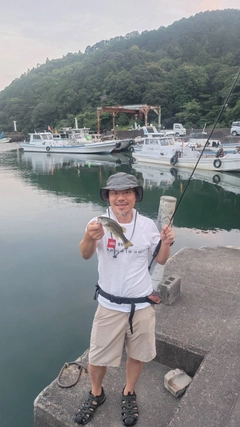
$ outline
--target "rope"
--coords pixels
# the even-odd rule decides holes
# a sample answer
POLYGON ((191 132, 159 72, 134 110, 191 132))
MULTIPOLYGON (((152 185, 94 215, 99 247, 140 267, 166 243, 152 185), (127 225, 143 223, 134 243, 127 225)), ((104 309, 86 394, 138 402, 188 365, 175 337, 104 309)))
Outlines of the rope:
POLYGON ((87 374, 87 370, 84 366, 84 365, 78 362, 74 361, 75 362, 66 362, 61 369, 57 378, 57 384, 62 388, 69 388, 73 386, 79 381, 82 371, 83 369, 87 374), (77 367, 78 371, 78 373, 74 381, 73 381, 69 383, 64 383, 64 385, 61 381, 63 372, 68 369, 71 365, 75 365, 77 367))

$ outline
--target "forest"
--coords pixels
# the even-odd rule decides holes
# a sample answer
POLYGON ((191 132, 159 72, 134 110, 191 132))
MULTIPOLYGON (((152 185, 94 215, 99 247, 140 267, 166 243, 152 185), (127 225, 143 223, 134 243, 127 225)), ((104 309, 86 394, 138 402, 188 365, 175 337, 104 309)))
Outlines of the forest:
MULTIPOLYGON (((119 105, 147 104, 161 106, 161 127, 170 128, 174 122, 181 122, 186 128, 202 128, 205 124, 211 127, 223 105, 224 106, 218 127, 230 127, 232 121, 240 120, 240 78, 236 80, 240 65, 240 10, 228 9, 200 13, 192 17, 179 20, 167 27, 162 26, 155 30, 139 33, 135 31, 125 35, 102 41, 86 48, 85 52, 69 53, 61 58, 54 60, 46 59, 45 63, 29 70, 0 92, 0 131, 13 132, 13 121, 17 122, 17 130, 23 133, 46 130, 49 126, 53 129, 59 130, 67 126, 74 127, 74 120, 77 116, 79 127, 90 127, 92 131, 97 131, 97 107, 119 105), (226 105, 224 103, 232 88, 232 92, 226 105)), ((120 113, 115 120, 119 129, 126 129, 133 124, 136 119, 128 114, 120 113)), ((101 116, 101 126, 105 129, 112 129, 112 117, 107 112, 101 116)), ((158 123, 153 111, 149 116, 149 121, 158 123)), ((142 117, 137 117, 137 123, 142 124, 142 117)))

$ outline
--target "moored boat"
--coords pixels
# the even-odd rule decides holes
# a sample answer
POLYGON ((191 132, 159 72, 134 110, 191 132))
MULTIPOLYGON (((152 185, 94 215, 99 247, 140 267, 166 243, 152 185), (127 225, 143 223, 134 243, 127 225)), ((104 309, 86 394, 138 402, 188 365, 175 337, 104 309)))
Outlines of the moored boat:
POLYGON ((182 146, 179 144, 170 144, 163 146, 159 140, 148 140, 143 142, 142 149, 133 153, 133 159, 138 162, 149 163, 163 165, 173 165, 171 166, 193 169, 198 161, 197 169, 207 170, 230 171, 240 171, 240 153, 237 149, 235 152, 226 155, 223 150, 219 148, 219 152, 215 154, 203 154, 198 151, 187 146, 182 146))
POLYGON ((207 133, 203 131, 201 132, 191 132, 187 140, 187 145, 191 148, 202 149, 206 144, 206 149, 211 150, 216 150, 221 147, 221 141, 217 139, 215 139, 209 138, 207 133))
POLYGON ((93 142, 79 143, 72 140, 67 139, 54 139, 51 132, 42 132, 37 133, 30 133, 30 142, 23 141, 25 142, 20 143, 20 147, 27 152, 65 153, 84 154, 90 154, 111 153, 116 147, 116 141, 93 142))
POLYGON ((113 151, 116 152, 121 151, 125 151, 127 150, 132 151, 133 142, 135 142, 131 139, 124 139, 122 140, 115 140, 116 147, 115 147, 113 151))
POLYGON ((75 129, 67 128, 63 128, 63 132, 59 133, 53 133, 53 139, 56 140, 66 142, 66 140, 70 142, 70 141, 74 144, 82 144, 101 143, 106 142, 115 144, 114 152, 123 151, 127 151, 134 141, 130 138, 126 139, 114 139, 112 134, 111 138, 105 138, 101 135, 90 131, 90 128, 73 128, 75 129))
POLYGON ((232 153, 232 152, 239 147, 238 143, 232 143, 230 142, 224 143, 217 139, 209 138, 208 134, 206 132, 202 131, 203 132, 194 132, 190 134, 186 142, 186 145, 199 151, 202 151, 204 147, 204 152, 205 154, 209 153, 216 154, 221 148, 226 154, 228 153, 232 153))
POLYGON ((5 133, 3 130, 0 135, 0 142, 2 142, 6 143, 11 142, 11 138, 7 137, 4 137, 5 133))
POLYGON ((7 143, 11 142, 11 138, 3 137, 5 138, 1 138, 0 141, 1 142, 7 143))

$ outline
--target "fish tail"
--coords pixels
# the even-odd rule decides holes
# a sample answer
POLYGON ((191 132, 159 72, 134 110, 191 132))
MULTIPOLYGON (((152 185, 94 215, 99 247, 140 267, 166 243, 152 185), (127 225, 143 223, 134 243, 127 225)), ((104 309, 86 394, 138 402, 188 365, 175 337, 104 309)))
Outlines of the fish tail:
POLYGON ((125 249, 127 249, 129 247, 133 246, 133 245, 128 239, 127 241, 123 243, 125 249))

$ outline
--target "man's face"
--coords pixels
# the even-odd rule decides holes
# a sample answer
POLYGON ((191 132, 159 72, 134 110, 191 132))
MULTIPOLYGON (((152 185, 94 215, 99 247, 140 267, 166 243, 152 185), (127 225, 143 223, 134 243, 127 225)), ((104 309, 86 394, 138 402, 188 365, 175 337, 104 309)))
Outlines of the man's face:
POLYGON ((121 217, 125 217, 128 215, 132 214, 132 209, 134 208, 136 201, 136 194, 134 190, 135 189, 128 189, 120 191, 110 190, 108 195, 109 197, 109 202, 112 209, 115 215, 121 217))

